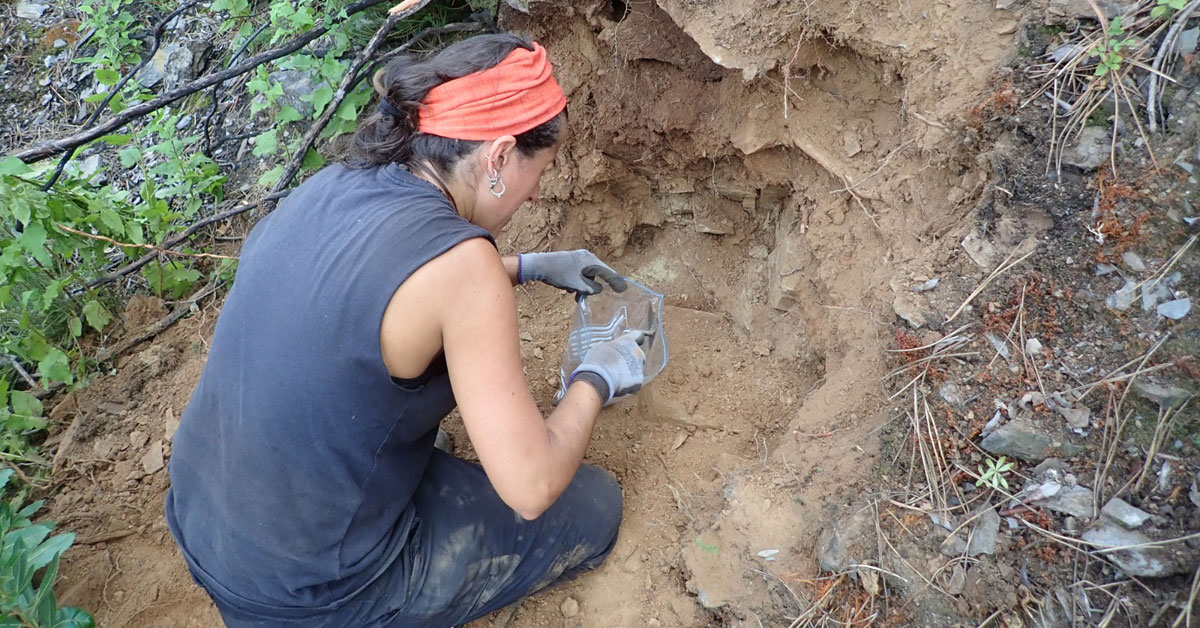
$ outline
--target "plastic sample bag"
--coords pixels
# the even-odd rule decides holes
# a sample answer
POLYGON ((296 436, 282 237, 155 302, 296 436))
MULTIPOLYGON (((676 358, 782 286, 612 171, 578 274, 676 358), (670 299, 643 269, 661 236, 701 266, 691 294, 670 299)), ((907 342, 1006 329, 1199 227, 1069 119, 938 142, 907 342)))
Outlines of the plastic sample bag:
POLYGON ((580 295, 577 299, 577 309, 569 332, 568 341, 559 375, 560 387, 555 398, 555 404, 564 396, 571 376, 591 347, 613 339, 630 329, 645 332, 646 336, 641 345, 646 354, 643 387, 664 370, 668 360, 668 350, 662 320, 663 295, 656 292, 637 282, 626 279, 627 289, 619 293, 606 286, 602 292, 594 295, 580 295))

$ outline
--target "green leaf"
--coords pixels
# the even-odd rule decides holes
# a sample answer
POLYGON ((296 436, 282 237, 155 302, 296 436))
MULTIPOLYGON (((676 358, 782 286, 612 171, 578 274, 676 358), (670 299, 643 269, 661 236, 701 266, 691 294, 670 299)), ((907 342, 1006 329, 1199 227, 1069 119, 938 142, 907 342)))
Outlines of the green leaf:
POLYGON ((275 154, 278 147, 277 130, 273 128, 259 135, 254 138, 255 146, 251 154, 261 157, 275 154))
POLYGON ((36 570, 45 566, 52 560, 59 557, 74 541, 75 537, 75 533, 63 533, 50 538, 38 546, 34 551, 30 552, 27 558, 32 569, 36 570))
POLYGON ((123 222, 120 215, 116 211, 111 208, 103 208, 100 213, 100 217, 101 221, 108 230, 110 235, 114 237, 123 237, 125 231, 123 222))
POLYGON ((15 516, 17 520, 22 520, 30 518, 34 514, 44 505, 44 500, 38 500, 22 508, 15 516))
POLYGON ((130 168, 140 161, 141 153, 141 149, 138 145, 133 145, 122 149, 118 153, 122 167, 126 168, 130 168))
POLYGON ((95 622, 92 616, 82 609, 75 607, 66 607, 58 610, 53 623, 52 628, 95 628, 95 622))
POLYGON ((7 486, 7 484, 11 478, 15 473, 13 469, 8 468, 0 470, 0 490, 7 486))
POLYGON ((111 320, 111 314, 97 300, 93 299, 84 304, 82 312, 89 326, 98 331, 102 331, 108 324, 111 320))
POLYGON ((43 405, 35 396, 24 391, 14 390, 10 394, 10 400, 14 413, 26 416, 41 417, 43 412, 43 405))
POLYGON ((316 170, 321 168, 325 164, 325 160, 314 148, 309 148, 302 161, 302 168, 309 170, 316 170))
POLYGON ((257 182, 260 186, 271 186, 278 182, 283 173, 284 169, 284 165, 278 165, 273 168, 263 173, 259 178, 257 182))
POLYGON ((18 239, 23 249, 43 265, 48 266, 52 265, 52 259, 50 254, 46 249, 45 245, 48 237, 48 233, 43 225, 39 223, 33 223, 27 225, 24 232, 18 239))
POLYGON ((94 71, 95 80, 99 83, 106 86, 114 86, 121 78, 120 73, 110 69, 101 68, 94 71))
POLYGON ((296 109, 290 105, 283 105, 280 110, 278 117, 279 122, 284 123, 302 120, 304 116, 296 109))
POLYGON ((73 317, 68 320, 68 326, 70 333, 73 338, 78 338, 82 336, 82 322, 79 317, 73 317))
POLYGON ((133 134, 109 134, 97 139, 96 141, 101 142, 114 147, 122 146, 128 142, 133 136, 133 134))
POLYGON ((9 156, 0 161, 0 175, 23 175, 32 172, 32 169, 20 159, 14 156, 9 156))
POLYGON ((73 383, 73 375, 70 366, 68 357, 60 348, 52 348, 44 359, 40 361, 38 365, 39 371, 44 379, 55 382, 73 383))
POLYGON ((701 550, 714 555, 719 555, 719 549, 716 545, 711 545, 703 541, 700 537, 696 537, 695 541, 697 545, 701 550))
POLYGON ((334 90, 327 85, 323 85, 313 92, 311 96, 311 101, 314 107, 314 116, 320 115, 328 104, 332 101, 334 90))

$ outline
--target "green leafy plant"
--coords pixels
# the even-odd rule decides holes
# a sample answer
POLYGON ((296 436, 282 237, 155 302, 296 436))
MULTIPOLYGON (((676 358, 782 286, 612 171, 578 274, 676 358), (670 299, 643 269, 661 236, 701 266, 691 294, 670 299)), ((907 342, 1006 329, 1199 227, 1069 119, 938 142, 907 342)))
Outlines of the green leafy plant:
POLYGON ((1104 76, 1119 71, 1124 61, 1123 50, 1135 44, 1136 40, 1131 37, 1124 37, 1125 33, 1120 16, 1113 18, 1107 30, 1107 37, 1097 44, 1095 52, 1099 58, 1099 62, 1095 71, 1096 76, 1104 76))
POLYGON ((1187 0, 1157 0, 1156 6, 1152 8, 1150 16, 1155 19, 1159 19, 1167 17, 1184 8, 1187 4, 1187 0))
MULTIPOLYGON (((76 607, 59 607, 53 589, 57 577, 61 555, 74 543, 74 533, 68 533, 49 536, 54 524, 45 522, 33 523, 30 518, 44 505, 40 500, 23 507, 21 497, 17 495, 0 500, 0 616, 0 628, 92 628, 95 624, 93 617, 85 611, 76 607), (36 577, 41 570, 40 580, 36 577)), ((0 494, 4 493, 14 472, 10 469, 0 470, 0 494)))
POLYGON ((1015 465, 1010 461, 1006 461, 1006 457, 1002 456, 998 459, 987 459, 986 466, 981 464, 978 468, 979 475, 978 482, 995 490, 1001 489, 1008 490, 1009 485, 1004 475, 1012 471, 1015 465))

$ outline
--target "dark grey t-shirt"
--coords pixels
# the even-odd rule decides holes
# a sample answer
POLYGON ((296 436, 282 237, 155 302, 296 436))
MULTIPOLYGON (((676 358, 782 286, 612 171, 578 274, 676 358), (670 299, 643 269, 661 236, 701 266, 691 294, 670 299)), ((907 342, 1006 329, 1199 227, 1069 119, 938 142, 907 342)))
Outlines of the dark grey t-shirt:
POLYGON ((335 165, 316 173, 255 226, 243 249, 235 283, 220 313, 205 369, 174 438, 170 469, 172 485, 166 500, 167 521, 198 581, 223 603, 265 614, 336 607, 368 584, 393 561, 406 542, 412 520, 410 501, 430 456, 438 422, 456 406, 443 359, 418 380, 392 380, 382 360, 379 336, 383 313, 396 288, 422 265, 465 240, 490 234, 460 217, 439 190, 394 165, 362 170, 335 165))

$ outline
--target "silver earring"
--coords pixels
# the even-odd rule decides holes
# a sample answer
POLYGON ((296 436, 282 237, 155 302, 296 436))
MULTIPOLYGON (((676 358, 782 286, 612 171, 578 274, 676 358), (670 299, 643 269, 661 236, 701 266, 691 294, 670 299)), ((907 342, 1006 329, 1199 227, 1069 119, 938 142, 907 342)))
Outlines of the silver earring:
POLYGON ((495 166, 494 162, 489 157, 489 163, 491 167, 491 172, 487 174, 489 185, 489 189, 494 196, 501 198, 506 190, 506 186, 500 178, 498 170, 495 166), (499 186, 499 190, 497 190, 497 186, 499 186))

